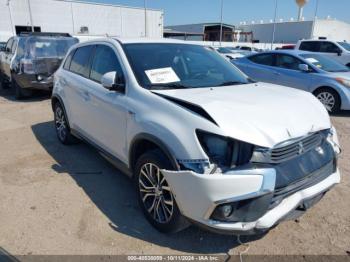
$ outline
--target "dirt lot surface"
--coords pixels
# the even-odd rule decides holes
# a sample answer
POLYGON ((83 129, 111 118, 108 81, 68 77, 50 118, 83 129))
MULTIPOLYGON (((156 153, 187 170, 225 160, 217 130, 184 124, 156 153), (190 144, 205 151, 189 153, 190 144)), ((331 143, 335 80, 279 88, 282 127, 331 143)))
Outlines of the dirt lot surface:
MULTIPOLYGON (((63 146, 57 140, 53 124, 53 117, 48 96, 44 96, 19 102, 13 100, 9 90, 0 89, 0 246, 12 254, 171 254, 202 253, 236 254, 246 248, 239 245, 235 236, 224 236, 206 232, 195 227, 191 227, 183 232, 173 235, 161 235, 147 223, 137 205, 130 180, 109 164, 91 147, 83 143, 71 146, 63 146)), ((333 254, 346 255, 350 248, 350 111, 331 118, 338 131, 343 150, 339 163, 342 174, 342 182, 330 192, 298 222, 294 221, 284 222, 264 236, 253 238, 242 238, 250 243, 248 254, 333 254)))

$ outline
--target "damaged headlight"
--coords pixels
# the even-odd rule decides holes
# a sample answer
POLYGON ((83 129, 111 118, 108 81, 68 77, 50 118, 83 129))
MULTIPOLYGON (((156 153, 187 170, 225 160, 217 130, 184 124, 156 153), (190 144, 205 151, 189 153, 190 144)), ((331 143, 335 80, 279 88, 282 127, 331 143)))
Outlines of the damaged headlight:
POLYGON ((254 146, 250 144, 227 137, 225 137, 203 131, 197 129, 196 133, 199 141, 203 149, 209 158, 210 162, 218 166, 219 168, 224 169, 231 168, 249 163, 252 156, 254 146))
POLYGON ((337 134, 336 129, 332 126, 328 133, 327 139, 329 143, 333 146, 335 152, 338 156, 341 152, 341 148, 339 142, 339 140, 337 134))

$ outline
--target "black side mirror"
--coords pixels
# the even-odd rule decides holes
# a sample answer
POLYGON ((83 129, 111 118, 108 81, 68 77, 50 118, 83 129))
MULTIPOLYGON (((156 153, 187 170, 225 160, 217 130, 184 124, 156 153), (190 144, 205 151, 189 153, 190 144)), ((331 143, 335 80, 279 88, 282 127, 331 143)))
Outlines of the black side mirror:
POLYGON ((11 51, 11 49, 9 48, 5 48, 5 52, 10 53, 11 51))
POLYGON ((338 56, 341 56, 343 52, 340 48, 337 53, 338 56))
POLYGON ((114 71, 106 73, 102 76, 101 83, 103 87, 111 91, 115 91, 121 93, 125 93, 125 83, 124 78, 119 75, 118 72, 114 71))

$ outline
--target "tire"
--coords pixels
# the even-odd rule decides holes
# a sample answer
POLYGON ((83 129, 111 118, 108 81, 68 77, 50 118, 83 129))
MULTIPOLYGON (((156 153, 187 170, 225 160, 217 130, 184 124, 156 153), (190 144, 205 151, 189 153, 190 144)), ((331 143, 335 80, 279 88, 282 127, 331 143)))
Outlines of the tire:
POLYGON ((134 170, 134 178, 137 191, 138 199, 139 204, 146 218, 152 226, 162 233, 174 233, 182 230, 189 226, 189 222, 182 215, 176 203, 170 187, 165 179, 159 170, 162 169, 175 170, 168 158, 158 148, 147 152, 138 159, 134 170))
POLYGON ((340 111, 341 104, 341 100, 339 94, 334 90, 330 88, 319 88, 314 94, 319 101, 324 105, 329 113, 336 113, 340 111))
POLYGON ((65 145, 74 144, 78 142, 78 139, 76 138, 71 134, 69 124, 64 110, 62 106, 58 101, 54 106, 54 120, 56 133, 58 138, 61 143, 65 145))
POLYGON ((11 87, 14 91, 16 100, 20 100, 24 98, 32 95, 32 90, 26 90, 22 88, 21 87, 16 81, 13 76, 11 79, 11 87))
POLYGON ((346 66, 349 68, 350 68, 350 64, 349 62, 346 66))

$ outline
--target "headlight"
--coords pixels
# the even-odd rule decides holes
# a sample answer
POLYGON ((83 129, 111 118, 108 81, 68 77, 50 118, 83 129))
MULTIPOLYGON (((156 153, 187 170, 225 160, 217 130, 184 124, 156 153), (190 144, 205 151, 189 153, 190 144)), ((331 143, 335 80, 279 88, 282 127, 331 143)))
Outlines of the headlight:
POLYGON ((350 88, 350 80, 348 79, 340 78, 336 78, 337 82, 338 82, 343 85, 350 88))
POLYGON ((203 131, 199 130, 196 131, 198 139, 203 149, 208 156, 211 163, 215 164, 222 169, 235 167, 243 165, 248 163, 251 159, 254 146, 250 144, 227 137, 225 137, 203 131))
POLYGON ((333 147, 336 154, 339 155, 341 153, 341 149, 339 141, 337 134, 336 129, 332 126, 328 134, 327 139, 331 144, 333 147))

